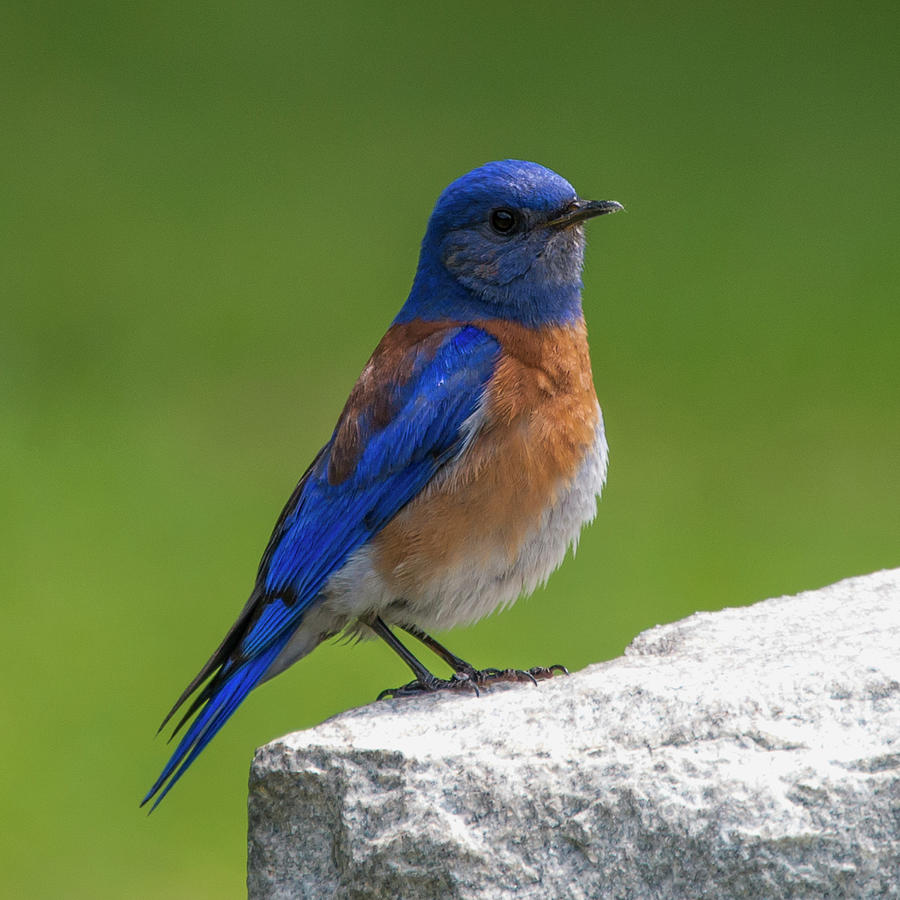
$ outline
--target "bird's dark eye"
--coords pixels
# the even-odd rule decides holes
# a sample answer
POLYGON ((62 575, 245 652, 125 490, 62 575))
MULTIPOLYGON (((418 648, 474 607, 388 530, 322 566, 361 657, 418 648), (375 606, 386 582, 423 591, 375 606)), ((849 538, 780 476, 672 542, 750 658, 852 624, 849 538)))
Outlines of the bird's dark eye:
POLYGON ((499 234, 508 234, 513 231, 518 222, 518 218, 515 212, 507 208, 499 208, 492 211, 490 218, 490 224, 493 230, 499 234))

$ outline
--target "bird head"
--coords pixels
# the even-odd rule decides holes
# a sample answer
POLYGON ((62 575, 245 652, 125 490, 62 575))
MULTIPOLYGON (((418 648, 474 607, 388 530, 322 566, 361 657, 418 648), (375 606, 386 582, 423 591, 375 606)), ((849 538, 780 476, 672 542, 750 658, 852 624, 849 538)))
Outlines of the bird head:
POLYGON ((623 209, 616 201, 584 201, 566 180, 545 167, 530 162, 509 160, 487 163, 456 180, 443 191, 430 218, 422 246, 416 281, 408 305, 437 314, 459 314, 458 304, 474 308, 474 315, 509 317, 531 324, 564 321, 581 314, 580 296, 584 246, 583 223, 587 218, 623 209), (458 308, 441 309, 452 304, 458 308))

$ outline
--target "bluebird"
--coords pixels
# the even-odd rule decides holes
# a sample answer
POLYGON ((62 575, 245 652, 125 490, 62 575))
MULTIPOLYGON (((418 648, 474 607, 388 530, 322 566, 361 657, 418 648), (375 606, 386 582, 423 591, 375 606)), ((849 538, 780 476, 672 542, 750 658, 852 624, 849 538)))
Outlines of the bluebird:
POLYGON ((476 669, 429 636, 429 631, 472 622, 536 589, 557 567, 592 517, 607 474, 608 453, 601 411, 595 394, 581 299, 585 220, 623 209, 616 201, 586 201, 561 176, 535 163, 507 159, 483 165, 450 184, 439 197, 427 226, 410 294, 354 385, 331 437, 306 470, 282 512, 262 558, 251 597, 215 652, 180 696, 159 730, 190 700, 174 734, 190 723, 171 757, 143 801, 156 807, 252 690, 336 635, 382 638, 410 667, 415 681, 382 694, 397 695, 551 675, 555 667, 518 670, 476 669), (435 677, 397 637, 399 629, 434 651, 454 672, 449 680, 435 677))

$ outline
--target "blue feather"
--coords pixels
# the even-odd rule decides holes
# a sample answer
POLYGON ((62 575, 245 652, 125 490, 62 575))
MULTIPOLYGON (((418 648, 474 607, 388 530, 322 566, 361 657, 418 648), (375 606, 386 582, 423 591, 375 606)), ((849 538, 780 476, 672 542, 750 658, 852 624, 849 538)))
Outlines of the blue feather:
POLYGON ((150 811, 152 812, 230 717, 240 703, 259 681, 266 670, 290 638, 288 633, 280 643, 273 644, 264 652, 230 674, 191 725, 155 783, 142 801, 141 807, 158 793, 150 811))

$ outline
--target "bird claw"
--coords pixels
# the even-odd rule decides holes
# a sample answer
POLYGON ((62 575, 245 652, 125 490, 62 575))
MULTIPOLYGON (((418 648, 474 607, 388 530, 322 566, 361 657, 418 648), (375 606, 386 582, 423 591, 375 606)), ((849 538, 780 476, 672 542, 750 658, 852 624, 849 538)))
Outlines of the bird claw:
POLYGON ((557 673, 568 676, 570 674, 568 668, 560 664, 554 664, 548 667, 532 667, 529 671, 532 676, 539 680, 543 680, 552 678, 557 673))

